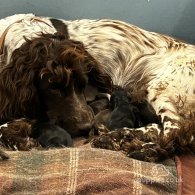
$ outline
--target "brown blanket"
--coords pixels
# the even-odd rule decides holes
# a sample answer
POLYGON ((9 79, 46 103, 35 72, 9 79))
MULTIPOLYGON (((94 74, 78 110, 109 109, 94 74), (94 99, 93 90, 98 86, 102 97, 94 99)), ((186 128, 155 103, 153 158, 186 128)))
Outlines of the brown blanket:
POLYGON ((0 160, 0 194, 5 195, 37 195, 60 195, 64 194, 91 195, 99 194, 104 195, 114 194, 118 195, 131 194, 164 194, 176 194, 178 182, 177 181, 177 172, 174 160, 169 160, 161 164, 157 164, 139 161, 131 159, 119 152, 100 149, 78 148, 65 148, 63 149, 53 149, 42 151, 33 150, 24 152, 10 151, 6 152, 10 155, 10 160, 0 160))

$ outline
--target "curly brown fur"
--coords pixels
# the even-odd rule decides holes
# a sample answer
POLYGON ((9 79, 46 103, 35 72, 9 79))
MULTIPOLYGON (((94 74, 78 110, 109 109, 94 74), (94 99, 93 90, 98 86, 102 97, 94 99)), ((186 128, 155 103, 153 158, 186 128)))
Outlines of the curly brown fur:
POLYGON ((11 121, 0 126, 0 131, 1 135, 2 135, 0 139, 4 146, 12 149, 13 150, 29 150, 36 147, 40 147, 40 145, 37 141, 32 138, 31 137, 32 132, 32 128, 34 121, 24 118, 20 119, 19 119, 11 121))
POLYGON ((89 108, 85 99, 84 90, 88 84, 95 86, 102 92, 109 92, 111 89, 111 81, 109 76, 101 71, 98 64, 95 60, 85 49, 82 43, 77 41, 64 39, 66 38, 62 35, 42 34, 40 36, 31 40, 25 38, 25 43, 19 48, 14 51, 9 64, 5 65, 1 68, 0 75, 0 122, 2 123, 17 118, 26 117, 43 121, 51 120, 68 130, 73 136, 78 135, 80 131, 90 129, 93 116, 93 111, 89 108))

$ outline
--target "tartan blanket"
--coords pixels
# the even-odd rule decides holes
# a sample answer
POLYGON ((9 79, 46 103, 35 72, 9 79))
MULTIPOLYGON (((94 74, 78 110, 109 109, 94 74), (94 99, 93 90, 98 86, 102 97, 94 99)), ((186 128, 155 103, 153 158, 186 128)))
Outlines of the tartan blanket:
POLYGON ((5 195, 89 195, 99 194, 103 195, 118 194, 116 195, 133 194, 139 195, 144 194, 156 195, 163 194, 176 194, 178 183, 177 169, 174 161, 170 159, 160 164, 149 163, 131 159, 119 152, 107 150, 91 148, 68 148, 44 150, 18 151, 6 151, 10 158, 9 160, 0 160, 0 194, 5 195))

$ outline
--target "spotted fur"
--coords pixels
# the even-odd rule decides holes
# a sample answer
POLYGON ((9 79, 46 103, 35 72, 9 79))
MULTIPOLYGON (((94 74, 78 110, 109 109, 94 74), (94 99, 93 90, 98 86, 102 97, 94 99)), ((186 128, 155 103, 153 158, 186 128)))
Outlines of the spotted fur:
MULTIPOLYGON (((162 128, 154 124, 135 130, 135 132, 142 132, 143 136, 139 134, 136 135, 137 143, 134 139, 134 144, 136 149, 129 146, 128 153, 135 158, 158 160, 158 156, 162 153, 161 149, 165 150, 164 156, 171 154, 179 148, 184 148, 188 146, 190 151, 195 152, 193 147, 195 130, 194 119, 192 116, 195 111, 195 46, 186 43, 168 36, 144 30, 136 26, 128 24, 124 22, 115 20, 104 19, 100 20, 77 20, 71 21, 61 20, 64 24, 68 33, 67 37, 82 42, 87 50, 99 63, 101 69, 111 77, 114 85, 118 85, 132 92, 142 89, 147 90, 147 94, 144 98, 152 105, 156 113, 161 118, 162 128), (156 141, 157 147, 150 143, 154 141, 151 138, 145 141, 145 136, 153 127, 158 132, 156 141), (145 152, 146 156, 142 155, 146 148, 155 152, 145 152), (182 137, 182 142, 180 138, 184 135, 183 132, 187 132, 187 137, 182 137), (131 154, 137 150, 136 156, 131 154), (173 147, 172 151, 169 147, 173 147)), ((49 17, 40 17, 45 23, 33 21, 35 17, 33 14, 19 14, 0 20, 0 34, 2 34, 8 26, 18 20, 23 19, 20 23, 14 23, 6 35, 4 47, 4 55, 0 57, 4 63, 8 63, 12 53, 16 48, 20 47, 24 40, 23 35, 30 39, 36 37, 40 32, 49 33, 54 33, 56 30, 49 17)), ((94 143, 98 141, 97 147, 107 148, 108 142, 100 136, 94 143)), ((116 132, 112 132, 101 136, 108 137, 116 132)))

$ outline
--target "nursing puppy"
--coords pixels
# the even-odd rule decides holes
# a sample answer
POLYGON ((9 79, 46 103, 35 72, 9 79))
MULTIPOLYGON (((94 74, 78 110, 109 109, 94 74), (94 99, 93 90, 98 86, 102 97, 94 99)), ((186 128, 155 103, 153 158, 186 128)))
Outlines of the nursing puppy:
POLYGON ((112 130, 125 127, 131 128, 135 128, 140 127, 143 125, 140 117, 140 112, 136 106, 131 103, 127 91, 119 87, 118 88, 114 90, 111 96, 110 103, 111 114, 108 120, 108 125, 107 125, 110 130, 112 130))
POLYGON ((160 124, 160 121, 152 106, 145 100, 141 101, 143 102, 136 103, 138 102, 132 104, 137 107, 138 110, 139 108, 139 116, 141 121, 143 125, 147 125, 153 123, 160 124))
MULTIPOLYGON (((142 126, 143 125, 147 125, 151 123, 155 123, 159 124, 159 120, 154 110, 150 104, 146 101, 138 102, 132 102, 131 99, 130 94, 124 89, 118 86, 112 93, 110 99, 109 105, 109 109, 105 109, 99 110, 99 111, 96 115, 94 121, 94 125, 97 130, 100 125, 102 125, 106 126, 109 130, 112 130, 125 127, 132 128, 137 128, 142 126)), ((103 100, 98 100, 97 102, 95 101, 90 104, 92 104, 96 105, 96 103, 99 107, 103 103, 102 101, 99 105, 99 101, 103 100)))

